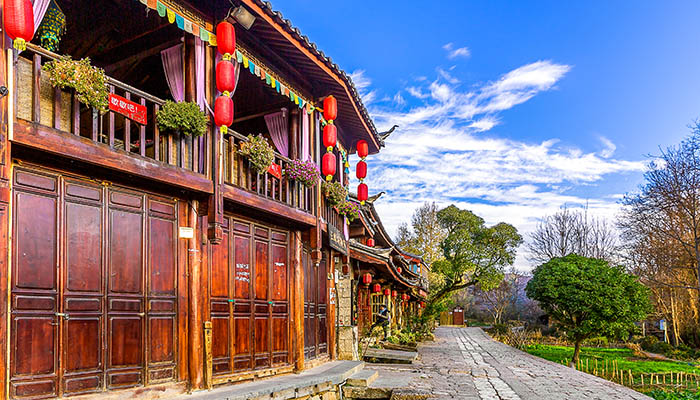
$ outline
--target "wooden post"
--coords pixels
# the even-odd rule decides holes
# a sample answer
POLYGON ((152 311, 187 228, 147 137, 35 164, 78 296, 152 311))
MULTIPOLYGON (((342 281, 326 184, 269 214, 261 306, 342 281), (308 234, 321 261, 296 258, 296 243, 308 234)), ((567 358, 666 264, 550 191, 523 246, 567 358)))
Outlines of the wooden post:
MULTIPOLYGON (((203 387, 203 361, 203 318, 201 310, 202 306, 202 289, 201 275, 202 269, 200 260, 199 247, 197 241, 198 235, 194 234, 194 238, 187 240, 188 244, 189 286, 189 356, 189 371, 191 388, 195 389, 199 389, 203 387)), ((198 202, 194 199, 190 204, 188 210, 188 225, 197 233, 197 208, 198 202)))
POLYGON ((327 321, 329 334, 329 341, 328 346, 330 359, 332 360, 337 358, 336 354, 336 330, 337 320, 336 316, 337 312, 337 293, 335 285, 335 270, 336 272, 335 258, 341 255, 333 251, 329 251, 329 266, 328 271, 329 275, 327 278, 332 277, 327 284, 328 290, 327 296, 329 304, 327 321))
POLYGON ((304 369, 304 278, 302 260, 302 243, 300 230, 291 232, 291 253, 292 257, 291 264, 293 271, 294 281, 292 293, 293 307, 292 312, 295 342, 293 343, 294 363, 295 371, 300 371, 304 369))
MULTIPOLYGON (((9 309, 8 299, 9 289, 9 268, 11 233, 10 215, 11 209, 11 190, 10 186, 11 172, 10 144, 9 137, 11 133, 10 125, 14 123, 14 117, 11 113, 15 90, 13 81, 7 81, 8 76, 12 79, 13 75, 12 66, 8 61, 13 59, 13 50, 11 46, 0 58, 0 85, 8 88, 9 94, 0 98, 0 311, 0 400, 5 400, 9 395, 9 376, 7 376, 8 365, 9 309)), ((0 41, 3 49, 8 48, 5 45, 6 35, 2 35, 0 41)), ((0 8, 0 19, 3 12, 0 8)))
POLYGON ((294 107, 290 110, 289 119, 289 158, 294 159, 299 158, 299 139, 300 135, 299 114, 299 108, 294 107))

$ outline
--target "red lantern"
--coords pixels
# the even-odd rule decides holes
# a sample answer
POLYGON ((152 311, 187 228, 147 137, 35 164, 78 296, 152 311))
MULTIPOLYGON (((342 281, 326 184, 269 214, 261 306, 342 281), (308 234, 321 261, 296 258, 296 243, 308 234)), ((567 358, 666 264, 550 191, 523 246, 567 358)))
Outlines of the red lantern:
POLYGON ((230 59, 235 52, 236 48, 236 44, 235 31, 234 26, 230 23, 226 21, 223 21, 218 24, 216 29, 217 41, 217 45, 219 53, 223 55, 225 59, 230 59))
POLYGON ((381 285, 377 283, 373 285, 373 292, 375 293, 379 293, 381 290, 381 285))
POLYGON ((391 294, 391 290, 387 288, 387 289, 384 290, 384 295, 386 296, 390 296, 391 294))
POLYGON ((217 90, 227 96, 234 91, 236 82, 235 68, 233 63, 229 61, 223 60, 218 63, 216 67, 216 80, 217 90))
POLYGON ((395 290, 393 290, 392 293, 392 297, 396 298, 398 296, 398 292, 395 290))
POLYGON ((373 238, 369 238, 367 241, 367 246, 369 247, 373 247, 375 246, 375 242, 373 238))
POLYGON ((225 134, 228 128, 233 122, 234 106, 233 102, 231 98, 227 96, 219 96, 215 102, 215 111, 214 109, 215 124, 220 127, 221 133, 225 134))
POLYGON ((372 281, 372 277, 371 274, 367 273, 366 273, 362 275, 362 280, 363 284, 369 285, 372 281))
POLYGON ((402 268, 401 267, 397 267, 397 271, 400 275, 402 272, 402 268))
POLYGON ((323 129, 323 143, 328 152, 331 152, 333 147, 335 147, 337 142, 337 127, 332 124, 327 124, 323 129))
POLYGON ((34 33, 34 19, 32 2, 29 0, 4 0, 3 11, 3 16, 5 31, 14 41, 13 46, 16 50, 23 51, 26 49, 26 43, 32 40, 34 33))
POLYGON ((359 161, 356 168, 356 177, 361 180, 366 178, 367 174, 367 165, 365 161, 359 161))
POLYGON ((360 158, 364 158, 368 156, 369 153, 368 144, 365 140, 360 140, 359 142, 358 140, 356 147, 357 153, 360 158))
POLYGON ((329 182, 336 173, 336 156, 332 153, 325 153, 322 159, 322 173, 329 182))
POLYGON ((330 123, 336 119, 337 115, 337 101, 332 95, 325 98, 323 104, 324 119, 330 123))
POLYGON ((402 300, 407 301, 408 301, 410 297, 409 296, 409 295, 404 293, 403 295, 402 293, 402 300))
MULTIPOLYGON (((368 188, 366 184, 362 183, 361 182, 358 186, 357 193, 357 197, 361 204, 364 205, 364 203, 368 198, 368 188)), ((324 155, 324 159, 325 161, 325 157, 324 155)))
POLYGON ((425 308, 425 303, 426 302, 422 301, 420 303, 420 308, 425 308))

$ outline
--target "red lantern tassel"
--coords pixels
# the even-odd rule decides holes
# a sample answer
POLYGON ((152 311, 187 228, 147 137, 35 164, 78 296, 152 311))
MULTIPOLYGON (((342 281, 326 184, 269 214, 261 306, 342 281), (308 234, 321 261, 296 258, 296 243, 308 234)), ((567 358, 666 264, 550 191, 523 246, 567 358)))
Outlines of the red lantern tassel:
POLYGON ((19 51, 26 51, 26 42, 30 42, 34 34, 34 26, 33 7, 30 0, 4 0, 3 11, 3 20, 6 32, 13 40, 13 47, 19 51))

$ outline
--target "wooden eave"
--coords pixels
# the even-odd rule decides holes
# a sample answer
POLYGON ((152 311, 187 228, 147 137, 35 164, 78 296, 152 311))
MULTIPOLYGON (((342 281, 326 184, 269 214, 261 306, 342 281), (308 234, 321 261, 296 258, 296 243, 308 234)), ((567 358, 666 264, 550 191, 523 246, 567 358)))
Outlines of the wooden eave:
POLYGON ((379 152, 379 141, 376 129, 350 77, 314 44, 277 11, 272 10, 271 3, 258 0, 238 0, 256 16, 256 21, 248 32, 240 34, 242 37, 253 36, 271 52, 288 61, 281 66, 288 72, 287 77, 307 87, 301 89, 311 90, 316 102, 329 95, 335 96, 338 104, 338 116, 336 122, 343 130, 347 136, 345 141, 350 152, 354 152, 354 144, 361 139, 368 140, 371 154, 379 152))

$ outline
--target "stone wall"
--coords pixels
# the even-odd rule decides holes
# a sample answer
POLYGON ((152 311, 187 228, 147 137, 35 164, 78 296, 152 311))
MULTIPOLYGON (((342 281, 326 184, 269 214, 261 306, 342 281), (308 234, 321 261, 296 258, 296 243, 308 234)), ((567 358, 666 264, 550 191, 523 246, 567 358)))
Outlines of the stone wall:
POLYGON ((339 279, 336 285, 338 321, 337 334, 337 340, 338 350, 337 355, 339 360, 358 360, 359 358, 357 349, 358 331, 356 326, 353 326, 352 315, 352 283, 353 275, 352 268, 348 268, 349 272, 347 275, 343 275, 341 270, 337 271, 339 279))

